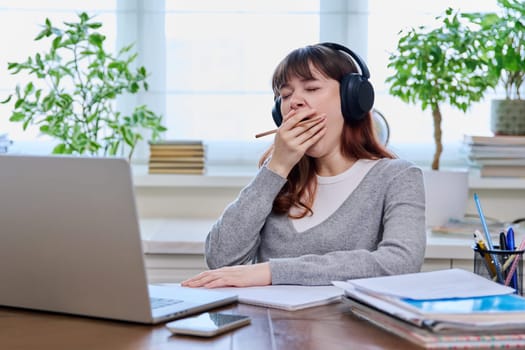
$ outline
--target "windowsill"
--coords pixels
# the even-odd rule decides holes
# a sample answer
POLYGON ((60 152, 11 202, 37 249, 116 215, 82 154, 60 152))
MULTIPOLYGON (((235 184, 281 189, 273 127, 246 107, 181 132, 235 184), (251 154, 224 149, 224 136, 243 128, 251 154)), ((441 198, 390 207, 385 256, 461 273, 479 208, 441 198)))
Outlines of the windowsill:
POLYGON ((235 187, 245 187, 257 172, 257 167, 240 166, 208 167, 205 174, 201 175, 171 174, 148 174, 148 169, 147 165, 132 165, 134 183, 135 187, 218 187, 226 188, 235 187))
MULTIPOLYGON (((204 255, 204 243, 206 236, 215 220, 209 219, 141 219, 140 222, 142 237, 144 254, 185 255, 204 255)), ((457 237, 440 234, 434 234, 429 231, 427 234, 427 246, 425 258, 430 259, 471 259, 473 255, 471 246, 473 240, 469 237, 457 237)))
MULTIPOLYGON (((237 187, 245 187, 257 172, 256 166, 209 166, 205 174, 201 175, 158 174, 148 174, 147 169, 147 165, 133 165, 133 173, 134 183, 136 187, 218 187, 226 188, 237 187)), ((481 178, 477 169, 469 169, 469 189, 502 189, 506 190, 521 189, 525 189, 525 178, 481 178)))

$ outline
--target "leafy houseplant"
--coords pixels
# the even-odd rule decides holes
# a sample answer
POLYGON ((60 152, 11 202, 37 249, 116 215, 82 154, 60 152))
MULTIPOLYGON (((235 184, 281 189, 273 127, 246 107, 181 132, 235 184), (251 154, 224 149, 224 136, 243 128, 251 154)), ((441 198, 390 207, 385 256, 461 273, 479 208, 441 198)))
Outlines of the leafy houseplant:
POLYGON ((442 140, 442 119, 441 108, 442 104, 448 104, 465 112, 472 103, 480 100, 486 90, 495 84, 487 76, 485 69, 487 59, 484 51, 479 48, 480 43, 475 33, 462 23, 458 17, 458 13, 449 8, 443 16, 438 18, 440 26, 434 29, 422 26, 401 32, 396 52, 390 54, 388 67, 393 68, 394 73, 385 80, 390 85, 389 90, 390 94, 408 103, 418 104, 424 112, 429 107, 433 118, 435 150, 431 166, 432 170, 438 170, 440 158, 443 149, 442 140))
POLYGON ((525 135, 525 100, 521 99, 525 80, 525 0, 498 0, 498 4, 503 10, 499 13, 471 13, 463 14, 471 23, 477 26, 479 41, 485 43, 482 47, 488 60, 487 78, 492 80, 493 85, 501 84, 505 92, 505 99, 493 99, 491 111, 492 131, 497 134, 525 135))
MULTIPOLYGON (((131 68, 138 54, 130 54, 131 45, 121 49, 115 57, 104 49, 105 36, 97 31, 103 25, 82 12, 77 23, 64 22, 65 28, 54 27, 49 19, 45 20, 44 28, 34 40, 50 39, 50 50, 45 53, 38 53, 21 63, 8 63, 8 70, 13 74, 25 73, 29 78, 33 77, 36 82, 30 81, 21 87, 17 84, 14 93, 14 108, 9 121, 22 122, 24 131, 31 125, 37 125, 41 133, 49 135, 61 141, 52 151, 56 154, 85 154, 111 156, 124 153, 124 149, 129 150, 127 155, 130 159, 137 142, 143 138, 141 131, 150 130, 152 140, 157 139, 162 131, 167 130, 161 124, 161 117, 143 105, 135 108, 131 115, 123 115, 115 109, 115 100, 119 95, 127 93, 135 94, 143 88, 147 90, 147 73, 145 67, 131 68)), ((9 103, 12 99, 12 94, 1 103, 9 103)))

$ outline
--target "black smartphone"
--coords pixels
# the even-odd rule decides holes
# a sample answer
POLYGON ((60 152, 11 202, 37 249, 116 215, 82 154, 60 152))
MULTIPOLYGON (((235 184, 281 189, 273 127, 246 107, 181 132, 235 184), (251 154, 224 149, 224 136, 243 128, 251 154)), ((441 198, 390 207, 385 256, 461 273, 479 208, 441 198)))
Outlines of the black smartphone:
POLYGON ((212 312, 207 312, 196 316, 180 319, 167 323, 166 326, 173 334, 181 334, 205 337, 211 337, 248 324, 252 321, 249 316, 212 312))

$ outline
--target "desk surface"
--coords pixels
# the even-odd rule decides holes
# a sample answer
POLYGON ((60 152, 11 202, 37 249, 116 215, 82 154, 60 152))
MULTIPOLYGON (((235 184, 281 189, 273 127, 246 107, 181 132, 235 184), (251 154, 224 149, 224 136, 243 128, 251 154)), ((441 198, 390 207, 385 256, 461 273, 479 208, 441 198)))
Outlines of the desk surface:
POLYGON ((150 326, 103 320, 6 308, 0 308, 0 342, 2 349, 21 350, 31 349, 48 350, 68 349, 83 350, 114 350, 131 349, 135 350, 194 349, 248 349, 252 350, 265 349, 282 350, 307 349, 418 349, 415 345, 388 333, 352 315, 346 305, 339 303, 330 305, 291 312, 239 304, 223 307, 221 311, 248 315, 252 316, 252 324, 239 329, 210 339, 204 339, 187 336, 174 336, 162 325, 150 326))

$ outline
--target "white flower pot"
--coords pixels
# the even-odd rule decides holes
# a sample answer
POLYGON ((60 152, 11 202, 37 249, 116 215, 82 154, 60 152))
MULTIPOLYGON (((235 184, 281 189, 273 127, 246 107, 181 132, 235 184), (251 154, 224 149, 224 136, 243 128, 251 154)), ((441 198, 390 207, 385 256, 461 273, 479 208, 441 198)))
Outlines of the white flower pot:
POLYGON ((445 170, 427 170, 423 170, 425 186, 426 206, 426 221, 427 227, 432 227, 442 225, 446 223, 451 219, 463 219, 466 211, 468 196, 468 171, 454 170, 455 171, 445 170))

